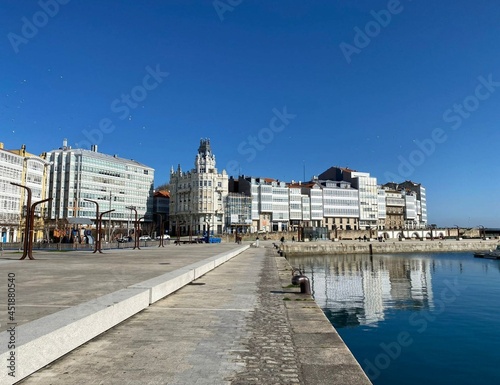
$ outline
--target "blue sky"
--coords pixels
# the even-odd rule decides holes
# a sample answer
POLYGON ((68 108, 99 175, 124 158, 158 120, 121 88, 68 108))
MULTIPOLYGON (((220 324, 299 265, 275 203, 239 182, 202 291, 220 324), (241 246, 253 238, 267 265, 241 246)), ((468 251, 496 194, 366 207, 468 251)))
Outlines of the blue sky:
POLYGON ((430 224, 500 227, 498 152, 500 107, 500 4, 493 0, 441 2, 400 0, 380 1, 258 1, 242 0, 198 1, 119 1, 76 0, 4 1, 0 5, 0 47, 2 80, 0 84, 0 140, 10 149, 26 143, 28 151, 39 153, 60 147, 65 137, 72 147, 87 147, 92 142, 99 145, 99 151, 142 162, 155 168, 155 186, 168 181, 170 166, 192 169, 200 138, 210 138, 219 169, 226 169, 229 173, 271 177, 287 181, 309 179, 331 166, 345 166, 374 175, 379 182, 413 180, 426 186, 430 224))

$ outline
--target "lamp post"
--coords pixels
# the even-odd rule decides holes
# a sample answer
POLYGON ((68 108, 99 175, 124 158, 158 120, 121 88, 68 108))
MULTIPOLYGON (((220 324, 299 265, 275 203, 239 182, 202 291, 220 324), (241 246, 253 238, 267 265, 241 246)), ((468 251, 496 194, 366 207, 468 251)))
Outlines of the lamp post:
POLYGON ((93 253, 96 253, 98 250, 101 254, 102 253, 101 248, 101 243, 100 245, 101 240, 100 231, 100 220, 99 207, 99 203, 96 201, 88 199, 84 199, 84 201, 87 201, 95 204, 96 206, 96 238, 94 244, 94 249, 93 253))
POLYGON ((164 247, 164 238, 163 240, 164 232, 164 226, 163 215, 160 213, 157 212, 153 213, 153 216, 156 215, 160 217, 160 241, 158 247, 164 247))
MULTIPOLYGON (((109 217, 108 228, 108 242, 112 243, 111 242, 111 213, 109 217)), ((116 210, 111 210, 112 200, 112 193, 110 190, 109 199, 110 199, 109 204, 109 210, 108 212, 114 211, 116 210)))
POLYGON ((125 208, 135 211, 134 238, 134 245, 133 249, 137 249, 136 248, 140 249, 139 245, 138 232, 138 215, 137 210, 135 206, 129 206, 125 208))
POLYGON ((28 256, 30 259, 34 259, 32 255, 33 244, 34 228, 34 221, 35 207, 40 204, 43 203, 48 202, 52 200, 52 198, 51 197, 46 199, 33 203, 30 210, 29 222, 29 226, 28 247, 28 256))
MULTIPOLYGON (((100 214, 99 221, 99 233, 100 235, 102 228, 102 218, 104 215, 112 212, 116 210, 112 209, 104 212, 100 214)), ((102 253, 101 246, 101 238, 99 234, 99 251, 101 253, 102 253)), ((111 215, 110 216, 111 218, 111 215)))
MULTIPOLYGON (((136 242, 137 248, 140 249, 139 240, 140 235, 139 232, 139 227, 141 220, 143 220, 145 219, 144 215, 143 217, 140 217, 137 221, 137 228, 138 230, 135 238, 136 242)), ((142 227, 141 225, 140 232, 142 235, 142 227)), ((145 245, 146 247, 146 244, 145 245)))
MULTIPOLYGON (((11 183, 11 184, 25 189, 27 192, 26 216, 25 219, 25 230, 23 242, 23 254, 20 260, 24 260, 28 255, 29 239, 28 241, 30 231, 29 224, 30 213, 31 207, 31 201, 32 193, 31 189, 25 186, 12 182, 11 183)), ((33 259, 32 255, 28 258, 33 259)))

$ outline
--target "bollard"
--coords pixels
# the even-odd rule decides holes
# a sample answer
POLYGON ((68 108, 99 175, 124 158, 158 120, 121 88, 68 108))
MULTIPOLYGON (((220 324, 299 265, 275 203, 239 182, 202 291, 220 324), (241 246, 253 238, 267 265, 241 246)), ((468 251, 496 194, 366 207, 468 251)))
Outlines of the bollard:
POLYGON ((293 273, 292 280, 292 284, 295 285, 300 285, 301 293, 304 294, 311 294, 311 290, 309 278, 307 276, 303 275, 301 271, 297 269, 292 271, 292 275, 293 273), (294 273, 298 272, 298 274, 294 273))

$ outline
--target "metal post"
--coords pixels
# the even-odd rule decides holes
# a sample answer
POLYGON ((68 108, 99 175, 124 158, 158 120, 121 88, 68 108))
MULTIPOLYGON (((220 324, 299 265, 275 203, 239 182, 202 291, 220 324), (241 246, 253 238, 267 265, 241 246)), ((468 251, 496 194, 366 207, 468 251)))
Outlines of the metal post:
POLYGON ((34 228, 34 219, 35 207, 40 204, 46 202, 53 200, 51 199, 53 198, 48 198, 43 200, 42 200, 32 204, 30 209, 29 226, 28 247, 28 257, 31 259, 35 259, 32 255, 33 244, 34 228))
MULTIPOLYGON (((104 212, 100 214, 99 219, 99 227, 98 231, 100 235, 102 224, 102 218, 104 215, 112 212, 116 210, 112 209, 104 212)), ((98 249, 99 253, 103 253, 102 252, 101 246, 102 248, 101 242, 101 238, 99 234, 99 247, 98 249)))
POLYGON ((158 247, 164 247, 164 241, 163 237, 164 233, 164 228, 163 215, 160 213, 156 212, 152 214, 154 215, 152 216, 156 215, 160 217, 160 236, 159 243, 158 247))
POLYGON ((136 248, 140 249, 139 245, 138 232, 138 216, 137 209, 133 206, 129 206, 125 208, 135 211, 135 215, 134 234, 134 245, 133 249, 137 249, 136 248))
POLYGON ((84 201, 87 201, 95 204, 96 206, 96 239, 94 242, 94 249, 93 253, 96 253, 99 249, 99 252, 101 252, 100 239, 100 222, 99 207, 99 203, 96 201, 88 199, 84 199, 84 201))
MULTIPOLYGON (((31 189, 25 186, 12 182, 11 183, 11 184, 25 189, 27 192, 26 216, 25 219, 25 231, 23 243, 23 256, 19 259, 24 260, 28 255, 29 239, 28 241, 30 230, 29 226, 30 224, 30 220, 31 200, 32 194, 31 189)), ((28 258, 33 259, 32 255, 28 258)))
MULTIPOLYGON (((108 242, 112 243, 111 242, 111 215, 109 216, 108 229, 108 242)), ((111 210, 112 200, 112 193, 110 190, 110 197, 109 195, 110 200, 109 205, 109 209, 110 211, 111 210)))
MULTIPOLYGON (((137 221, 137 233, 135 239, 135 243, 138 249, 140 249, 139 234, 139 225, 141 220, 145 219, 145 217, 140 217, 137 221)), ((142 233, 142 228, 141 230, 141 235, 142 233)))

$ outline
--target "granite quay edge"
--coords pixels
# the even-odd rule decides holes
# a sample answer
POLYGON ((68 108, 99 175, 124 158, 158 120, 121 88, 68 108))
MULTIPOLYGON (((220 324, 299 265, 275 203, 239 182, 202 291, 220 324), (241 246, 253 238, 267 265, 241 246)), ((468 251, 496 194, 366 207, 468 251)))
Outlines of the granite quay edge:
POLYGON ((285 306, 287 318, 291 326, 292 336, 297 354, 301 372, 301 377, 306 385, 371 385, 372 383, 350 350, 311 295, 297 292, 297 287, 291 287, 291 279, 294 268, 285 257, 279 255, 275 257, 281 285, 283 289, 283 299, 285 306))

